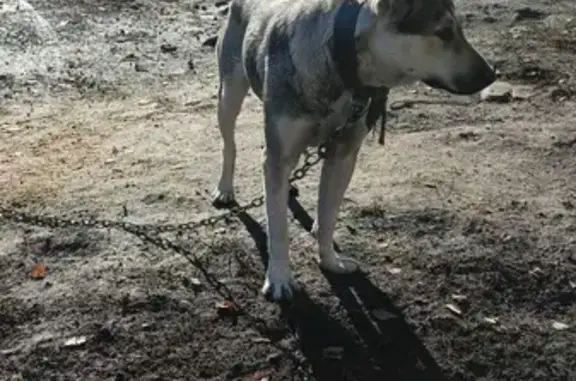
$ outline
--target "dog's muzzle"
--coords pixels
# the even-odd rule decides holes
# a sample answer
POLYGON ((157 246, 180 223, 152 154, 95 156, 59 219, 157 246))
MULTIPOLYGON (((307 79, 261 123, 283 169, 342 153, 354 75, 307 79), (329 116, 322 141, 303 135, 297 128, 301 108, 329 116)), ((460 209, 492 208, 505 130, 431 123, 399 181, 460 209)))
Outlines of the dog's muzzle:
POLYGON ((442 89, 454 94, 463 95, 469 95, 477 93, 490 85, 496 80, 496 74, 493 68, 484 62, 479 64, 467 74, 458 76, 453 79, 451 85, 449 85, 440 80, 434 78, 423 80, 428 86, 439 89, 442 89))

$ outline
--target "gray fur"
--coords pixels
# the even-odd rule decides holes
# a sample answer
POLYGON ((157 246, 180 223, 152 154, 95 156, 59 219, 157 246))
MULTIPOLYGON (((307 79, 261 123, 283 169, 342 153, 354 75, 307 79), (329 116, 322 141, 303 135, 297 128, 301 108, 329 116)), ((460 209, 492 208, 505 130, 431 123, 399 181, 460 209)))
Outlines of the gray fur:
MULTIPOLYGON (((263 292, 272 299, 290 298, 294 287, 290 267, 287 222, 288 177, 306 147, 319 144, 343 125, 350 111, 352 94, 345 90, 331 55, 336 10, 343 0, 232 0, 229 14, 220 36, 217 47, 220 82, 218 112, 218 121, 224 144, 222 173, 214 198, 215 205, 225 205, 234 199, 233 181, 235 156, 234 125, 249 86, 263 102, 265 139, 264 176, 270 257, 263 292)), ((453 3, 449 0, 365 0, 356 25, 359 68, 358 76, 365 85, 393 87, 401 84, 422 80, 455 93, 473 93, 493 82, 493 71, 480 55, 465 40, 453 15, 453 3), (440 26, 453 28, 455 41, 443 42, 433 34, 440 26), (413 44, 408 51, 403 47, 407 44, 413 44)), ((340 204, 354 170, 357 154, 367 131, 365 119, 361 118, 356 125, 347 128, 346 136, 331 146, 321 172, 315 235, 318 240, 320 265, 330 271, 343 273, 357 270, 358 265, 354 260, 333 252, 332 237, 340 204)))

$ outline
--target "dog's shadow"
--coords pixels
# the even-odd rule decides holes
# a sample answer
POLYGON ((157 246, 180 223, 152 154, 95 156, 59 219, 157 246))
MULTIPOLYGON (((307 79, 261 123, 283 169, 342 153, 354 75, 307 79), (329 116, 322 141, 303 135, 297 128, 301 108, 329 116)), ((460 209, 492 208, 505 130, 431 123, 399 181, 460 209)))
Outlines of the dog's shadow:
MULTIPOLYGON (((324 272, 325 276, 335 294, 340 300, 356 332, 352 332, 333 318, 320 306, 312 301, 304 291, 300 290, 291 303, 280 304, 281 314, 297 337, 303 354, 311 367, 315 378, 319 381, 360 380, 385 380, 389 381, 410 380, 418 381, 431 380, 445 380, 443 372, 431 355, 414 333, 399 311, 385 294, 380 290, 362 273, 343 276, 337 276, 324 272)), ((254 239, 266 268, 268 260, 267 238, 263 227, 247 213, 243 212, 237 215, 254 239)), ((293 188, 290 196, 289 207, 296 220, 309 232, 312 228, 313 220, 297 199, 297 190, 293 188)))

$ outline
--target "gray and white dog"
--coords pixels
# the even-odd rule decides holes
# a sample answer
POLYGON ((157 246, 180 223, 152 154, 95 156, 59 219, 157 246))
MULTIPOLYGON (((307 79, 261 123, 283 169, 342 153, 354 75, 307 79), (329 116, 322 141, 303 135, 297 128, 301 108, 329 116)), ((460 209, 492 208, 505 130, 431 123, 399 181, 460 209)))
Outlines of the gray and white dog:
POLYGON ((249 87, 263 101, 265 146, 263 169, 268 238, 269 262, 262 292, 271 300, 289 299, 296 288, 291 272, 287 218, 287 203, 289 195, 289 177, 305 148, 319 145, 346 125, 344 133, 330 145, 322 166, 314 232, 319 248, 319 264, 323 269, 336 273, 355 272, 360 267, 354 259, 334 252, 333 235, 340 205, 353 173, 360 146, 369 130, 364 113, 350 124, 350 115, 355 103, 355 89, 347 85, 350 77, 363 87, 390 88, 420 80, 433 87, 457 94, 473 94, 490 85, 496 78, 493 69, 464 37, 451 0, 295 0, 232 0, 228 16, 217 43, 217 53, 220 80, 218 110, 218 121, 223 143, 223 163, 221 175, 213 200, 215 206, 224 206, 234 201, 234 175, 236 151, 234 133, 235 123, 249 87), (338 47, 345 53, 333 54, 338 47), (350 36, 346 39, 346 27, 350 36))

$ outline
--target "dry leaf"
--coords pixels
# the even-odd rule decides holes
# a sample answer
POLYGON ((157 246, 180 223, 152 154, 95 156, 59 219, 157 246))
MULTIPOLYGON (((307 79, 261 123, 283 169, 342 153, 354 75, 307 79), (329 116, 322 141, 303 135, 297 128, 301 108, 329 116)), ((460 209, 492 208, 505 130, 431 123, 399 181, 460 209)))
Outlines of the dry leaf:
POLYGON ((257 371, 248 378, 251 380, 258 381, 269 380, 269 377, 270 371, 266 370, 260 370, 258 371, 257 371))
POLYGON ((470 305, 470 303, 466 295, 457 294, 453 294, 451 297, 456 303, 457 301, 457 307, 461 312, 465 312, 469 309, 470 305))
POLYGON ((233 302, 229 300, 224 301, 216 303, 216 307, 218 315, 222 317, 227 316, 235 316, 239 313, 238 312, 235 307, 233 302))
POLYGON ((536 267, 531 270, 530 270, 529 274, 531 275, 535 275, 542 274, 543 272, 542 268, 536 267))
POLYGON ((216 305, 216 308, 219 309, 231 309, 235 306, 233 306, 233 302, 229 300, 226 300, 222 302, 218 302, 216 305))
POLYGON ((389 273, 395 275, 401 273, 402 270, 400 268, 394 267, 388 267, 387 270, 389 273))
POLYGON ((46 273, 46 267, 42 264, 38 263, 32 268, 31 275, 32 279, 39 280, 43 279, 45 277, 46 273))
POLYGON ((390 242, 382 242, 378 241, 380 242, 378 246, 382 249, 384 249, 388 248, 390 244, 388 243, 390 242))
POLYGON ((269 343, 271 342, 270 339, 262 337, 255 337, 250 340, 254 343, 269 343))
POLYGON ((371 314, 377 319, 383 321, 396 318, 398 316, 384 309, 375 309, 371 311, 371 314))
POLYGON ((185 287, 190 288, 195 292, 198 292, 202 290, 203 286, 202 282, 197 278, 183 278, 182 282, 185 287))
POLYGON ((9 356, 17 353, 23 348, 19 347, 14 347, 12 348, 4 349, 0 350, 0 354, 4 356, 9 356))
POLYGON ((552 327, 557 330, 565 330, 569 328, 570 327, 566 324, 561 322, 554 321, 552 324, 552 327))
POLYGON ((86 343, 87 339, 87 337, 85 336, 79 336, 75 337, 72 337, 68 339, 64 342, 64 346, 67 347, 77 347, 82 345, 86 343))
POLYGON ((452 312, 453 313, 457 315, 462 315, 462 312, 460 308, 453 304, 446 304, 446 308, 452 312))
POLYGON ((497 324, 498 320, 498 318, 494 317, 484 317, 483 320, 488 323, 491 324, 497 324))
POLYGON ((464 295, 458 294, 454 294, 451 296, 453 300, 459 302, 466 301, 467 299, 468 298, 464 295))
POLYGON ((341 347, 337 347, 333 346, 335 347, 328 347, 323 350, 323 357, 324 359, 337 360, 341 360, 343 356, 344 350, 345 349, 341 347))

